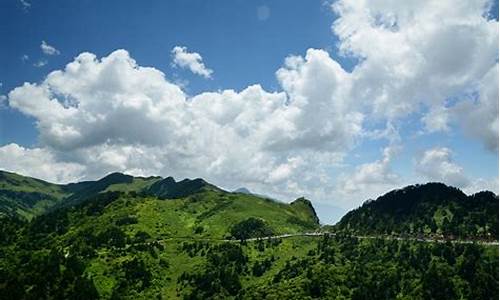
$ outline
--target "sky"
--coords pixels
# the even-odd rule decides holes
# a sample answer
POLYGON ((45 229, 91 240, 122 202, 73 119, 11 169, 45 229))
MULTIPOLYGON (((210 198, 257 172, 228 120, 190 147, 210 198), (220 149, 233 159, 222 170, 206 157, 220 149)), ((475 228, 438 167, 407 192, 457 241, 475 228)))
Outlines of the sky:
POLYGON ((346 211, 393 189, 412 184, 438 181, 455 186, 470 194, 485 189, 498 193, 498 2, 485 0, 457 1, 338 0, 216 1, 189 0, 177 1, 55 1, 3 0, 0 7, 0 169, 61 183, 98 179, 115 170, 138 176, 173 176, 177 179, 201 177, 227 190, 245 187, 253 192, 289 202, 301 195, 311 199, 324 223, 334 222, 346 211))

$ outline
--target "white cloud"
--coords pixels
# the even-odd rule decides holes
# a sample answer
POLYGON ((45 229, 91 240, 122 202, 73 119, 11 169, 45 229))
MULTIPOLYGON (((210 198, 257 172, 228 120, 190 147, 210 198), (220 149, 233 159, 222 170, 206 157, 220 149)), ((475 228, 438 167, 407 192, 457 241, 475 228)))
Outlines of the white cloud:
POLYGON ((43 66, 47 65, 48 61, 44 59, 41 59, 39 60, 32 65, 38 68, 45 67, 43 66))
POLYGON ((304 58, 291 57, 277 74, 284 91, 269 93, 256 84, 241 91, 228 90, 204 93, 188 98, 178 86, 166 80, 164 74, 157 69, 138 66, 125 50, 118 50, 101 59, 90 53, 82 53, 62 70, 53 71, 40 83, 27 83, 9 92, 9 106, 37 119, 40 142, 55 158, 85 166, 85 176, 95 178, 116 170, 138 174, 173 175, 177 177, 200 177, 229 188, 244 185, 255 190, 290 197, 316 189, 328 179, 325 170, 338 163, 362 134, 362 114, 356 112, 343 96, 350 89, 346 72, 322 50, 309 50, 304 58))
POLYGON ((27 54, 23 54, 21 57, 21 61, 24 62, 28 61, 29 60, 29 56, 27 54))
POLYGON ((498 152, 499 126, 498 114, 499 110, 499 93, 498 84, 499 80, 498 69, 498 64, 495 64, 481 80, 478 85, 479 96, 475 99, 470 99, 470 101, 460 103, 455 109, 454 113, 459 119, 461 125, 466 134, 479 140, 489 149, 493 152, 498 152))
POLYGON ((202 58, 200 54, 196 52, 188 52, 186 47, 177 46, 172 49, 171 53, 172 53, 173 57, 173 65, 178 66, 182 68, 187 68, 195 74, 202 76, 207 79, 212 77, 213 71, 205 66, 202 58))
POLYGON ((4 146, 0 147, 0 168, 6 170, 16 172, 22 174, 27 174, 42 179, 54 182, 69 182, 77 180, 84 174, 85 168, 84 166, 74 163, 57 161, 53 154, 48 149, 38 148, 32 148, 30 149, 19 146, 15 144, 9 144, 4 146))
POLYGON ((20 0, 20 2, 23 7, 23 9, 27 10, 28 9, 31 7, 31 3, 26 0, 20 0))
POLYGON ((331 28, 340 39, 339 50, 346 55, 358 58, 360 62, 355 68, 352 74, 353 90, 351 97, 362 103, 368 115, 380 118, 398 119, 421 110, 422 106, 429 108, 429 114, 421 119, 428 131, 445 131, 449 129, 448 121, 462 119, 468 116, 465 110, 455 118, 449 118, 447 111, 452 103, 461 103, 465 101, 463 94, 471 91, 481 93, 485 98, 476 105, 477 118, 486 118, 489 122, 487 130, 482 131, 474 130, 470 133, 484 141, 489 148, 496 148, 491 146, 490 134, 498 136, 498 125, 492 116, 498 115, 498 105, 491 105, 498 101, 498 84, 491 85, 491 94, 478 84, 493 69, 498 71, 498 22, 486 18, 489 0, 465 1, 459 2, 452 0, 436 1, 432 0, 404 2, 396 0, 341 0, 335 2, 332 6, 338 17, 331 28), (450 102, 451 98, 459 101, 450 102))
POLYGON ((344 174, 338 178, 338 181, 336 189, 343 199, 349 199, 349 203, 344 203, 342 204, 348 207, 350 203, 358 203, 367 199, 376 197, 392 189, 399 187, 402 183, 402 178, 391 169, 391 163, 397 153, 401 148, 393 145, 385 147, 382 152, 383 158, 372 162, 362 164, 356 167, 352 173, 344 174))
POLYGON ((450 129, 449 125, 450 117, 448 109, 443 106, 437 106, 431 108, 429 112, 422 117, 421 120, 424 125, 425 131, 430 132, 449 131, 450 129))
POLYGON ((41 42, 40 47, 42 51, 45 55, 59 55, 60 53, 60 51, 54 47, 48 44, 44 41, 41 42))
MULTIPOLYGON (((304 148, 312 147, 332 151, 349 148, 362 133, 362 124, 364 116, 355 109, 356 105, 349 97, 351 90, 351 79, 349 75, 335 60, 331 59, 326 51, 313 49, 308 49, 305 58, 294 56, 288 57, 285 62, 285 66, 277 71, 277 77, 281 85, 289 96, 292 104, 288 110, 290 114, 295 114, 295 125, 299 129, 292 135, 275 139, 268 145, 273 148, 289 147, 289 142, 293 142, 293 147, 304 148)), ((279 136, 277 131, 275 136, 279 136)))
POLYGON ((433 181, 442 182, 446 184, 461 188, 464 188, 470 185, 470 181, 464 173, 464 169, 452 160, 452 151, 445 147, 437 147, 425 151, 416 163, 415 169, 417 173, 423 176, 427 181, 433 181))
POLYGON ((498 182, 498 177, 494 178, 472 178, 465 173, 464 169, 453 160, 453 153, 449 148, 443 147, 436 147, 425 151, 417 160, 415 166, 415 171, 427 181, 433 181, 442 182, 446 184, 461 188, 465 193, 470 194, 485 190, 493 191, 498 194, 499 189, 498 182))
POLYGON ((499 190, 499 181, 498 177, 496 178, 486 179, 480 178, 473 180, 470 185, 465 188, 464 192, 468 194, 473 194, 478 192, 488 190, 486 191, 491 191, 497 194, 498 196, 499 190))

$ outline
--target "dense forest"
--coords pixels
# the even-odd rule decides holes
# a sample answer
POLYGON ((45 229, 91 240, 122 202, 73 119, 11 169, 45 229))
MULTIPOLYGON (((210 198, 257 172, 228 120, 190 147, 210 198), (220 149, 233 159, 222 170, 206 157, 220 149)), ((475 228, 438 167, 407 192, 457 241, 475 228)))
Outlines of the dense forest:
POLYGON ((468 196, 458 189, 439 183, 427 183, 429 184, 409 186, 399 190, 392 191, 372 201, 367 201, 359 208, 348 212, 336 226, 336 230, 358 234, 390 234, 420 236, 433 236, 446 237, 452 239, 479 239, 498 240, 498 219, 499 201, 498 196, 491 192, 485 191, 468 196))
POLYGON ((172 178, 149 177, 141 178, 115 173, 100 180, 60 186, 10 173, 3 173, 0 183, 0 189, 6 192, 0 228, 0 299, 365 299, 498 299, 498 246, 484 241, 497 240, 492 223, 498 224, 498 197, 488 191, 468 197, 456 189, 437 184, 414 186, 392 192, 349 213, 335 226, 321 227, 311 202, 302 197, 288 204, 245 193, 229 193, 201 180, 186 180, 177 182, 172 178), (476 228, 455 236, 465 239, 461 243, 449 234, 448 239, 427 240, 391 238, 391 234, 403 235, 448 234, 440 225, 435 231, 425 232, 430 219, 439 219, 444 214, 460 228, 476 228), (40 199, 17 198, 7 191, 19 193, 40 193, 40 199), (397 231, 410 223, 421 224, 422 231, 397 231), (475 233, 481 239, 474 241, 466 239, 475 233), (299 234, 317 232, 312 237, 299 234), (466 207, 461 215, 457 210, 466 207))

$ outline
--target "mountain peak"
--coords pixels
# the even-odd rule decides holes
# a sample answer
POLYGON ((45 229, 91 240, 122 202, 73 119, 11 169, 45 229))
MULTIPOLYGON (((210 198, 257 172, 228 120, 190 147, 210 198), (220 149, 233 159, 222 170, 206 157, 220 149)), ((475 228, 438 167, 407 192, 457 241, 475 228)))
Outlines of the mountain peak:
POLYGON ((204 180, 200 178, 192 179, 184 179, 178 182, 177 183, 173 177, 168 177, 152 184, 146 191, 146 193, 157 197, 161 199, 176 198, 181 198, 193 194, 200 192, 203 188, 211 187, 216 188, 204 180))
POLYGON ((498 198, 493 192, 482 192, 468 196, 458 189, 438 182, 429 182, 431 183, 412 185, 404 188, 391 191, 373 201, 367 201, 360 207, 347 213, 335 227, 340 230, 354 231, 361 234, 390 234, 394 233, 403 234, 420 234, 454 236, 458 236, 462 238, 498 236, 498 198), (476 220, 478 215, 484 216, 479 225, 476 220))
POLYGON ((128 183, 132 182, 134 177, 133 176, 118 172, 115 172, 111 173, 98 180, 98 182, 115 183, 128 183))
POLYGON ((319 224, 319 219, 315 210, 312 204, 312 202, 304 197, 300 197, 290 203, 291 206, 299 207, 300 206, 305 207, 308 213, 314 218, 315 222, 319 224))

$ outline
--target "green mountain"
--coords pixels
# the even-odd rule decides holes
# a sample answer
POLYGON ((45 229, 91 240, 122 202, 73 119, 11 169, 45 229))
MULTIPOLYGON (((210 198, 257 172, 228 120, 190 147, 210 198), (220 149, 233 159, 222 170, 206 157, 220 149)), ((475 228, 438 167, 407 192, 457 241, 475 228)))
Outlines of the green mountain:
POLYGON ((489 239, 498 240, 498 221, 499 201, 498 196, 491 192, 484 191, 468 196, 458 189, 439 183, 428 183, 423 185, 415 185, 392 191, 372 201, 367 201, 360 207, 347 213, 336 226, 336 230, 357 234, 371 235, 376 234, 390 234, 420 236, 443 236, 451 238, 474 239, 489 239))
POLYGON ((226 233, 231 224, 251 217, 259 218, 269 223, 275 233, 296 232, 300 229, 316 229, 319 225, 319 221, 310 201, 301 198, 289 205, 249 194, 229 193, 199 178, 193 180, 187 179, 177 182, 171 176, 164 179, 160 177, 135 177, 119 173, 112 173, 97 181, 88 181, 63 185, 52 184, 44 181, 7 172, 0 172, 0 187, 3 194, 0 210, 6 216, 28 219, 49 212, 63 210, 80 209, 102 198, 106 199, 110 197, 119 202, 128 197, 137 200, 135 204, 146 201, 145 205, 122 210, 117 209, 109 212, 113 214, 139 214, 144 213, 144 219, 161 219, 180 222, 174 230, 188 236, 193 226, 201 227, 205 226, 213 228, 208 232, 213 236, 217 234, 221 237, 226 233), (163 212, 155 215, 154 209, 163 212))
POLYGON ((14 217, 18 217, 27 219, 31 219, 35 215, 40 214, 58 203, 64 198, 71 194, 60 185, 53 184, 42 180, 26 177, 11 172, 0 171, 0 216, 4 215, 14 217))
MULTIPOLYGON (((21 193, 1 201, 3 214, 0 224, 0 299, 321 299, 498 299, 498 246, 489 244, 420 242, 414 239, 395 239, 375 235, 368 239, 352 233, 363 230, 362 224, 352 223, 346 231, 338 225, 336 234, 303 235, 321 230, 315 210, 309 200, 300 198, 288 204, 249 194, 225 191, 200 179, 175 181, 172 177, 134 177, 118 173, 111 174, 99 180, 62 185, 56 185, 10 173, 4 172, 1 183, 3 190, 21 193), (30 192, 44 195, 30 202, 25 199, 30 192)), ((488 194, 482 193, 473 197, 476 214, 494 214, 484 202, 488 194)), ((383 215, 388 221, 399 218, 394 215, 404 212, 411 216, 411 210, 388 209, 383 215)), ((390 207, 401 205, 400 200, 394 200, 390 207)))

